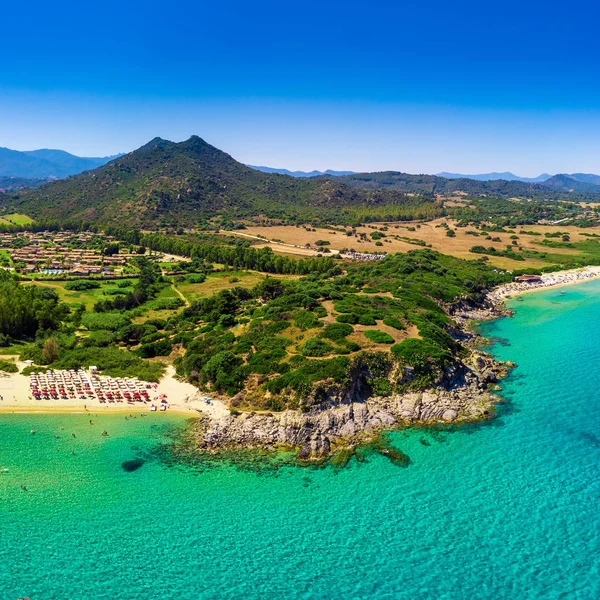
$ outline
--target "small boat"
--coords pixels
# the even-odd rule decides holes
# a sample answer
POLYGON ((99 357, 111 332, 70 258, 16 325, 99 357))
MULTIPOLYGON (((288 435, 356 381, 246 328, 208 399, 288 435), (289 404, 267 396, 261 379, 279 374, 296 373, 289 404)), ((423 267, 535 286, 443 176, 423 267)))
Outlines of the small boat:
POLYGON ((167 408, 165 404, 161 404, 160 407, 160 411, 166 411, 166 407, 167 408))
POLYGON ((152 411, 156 411, 157 409, 155 405, 153 404, 151 404, 151 406, 150 410, 152 411))

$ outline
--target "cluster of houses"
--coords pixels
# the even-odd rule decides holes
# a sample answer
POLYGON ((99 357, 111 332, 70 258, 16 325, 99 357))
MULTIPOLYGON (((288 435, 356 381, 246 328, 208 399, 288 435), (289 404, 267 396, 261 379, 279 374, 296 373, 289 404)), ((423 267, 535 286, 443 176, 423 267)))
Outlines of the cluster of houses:
POLYGON ((342 258, 351 260, 368 261, 373 261, 382 260, 387 257, 387 253, 362 253, 354 251, 349 251, 345 252, 341 252, 340 255, 342 258))
POLYGON ((129 262, 134 255, 121 252, 107 256, 103 251, 104 243, 115 242, 110 237, 87 232, 78 233, 52 232, 45 231, 37 233, 27 232, 15 234, 4 233, 0 235, 0 247, 6 250, 16 270, 28 274, 40 273, 52 275, 65 275, 80 276, 97 275, 110 276, 129 262))

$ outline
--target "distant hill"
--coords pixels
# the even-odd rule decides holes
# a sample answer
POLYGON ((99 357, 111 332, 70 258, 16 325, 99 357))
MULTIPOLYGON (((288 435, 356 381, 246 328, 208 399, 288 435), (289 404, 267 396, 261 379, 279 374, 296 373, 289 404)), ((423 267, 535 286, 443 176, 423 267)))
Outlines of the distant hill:
POLYGON ((314 170, 309 172, 299 171, 292 171, 285 169, 280 169, 263 166, 259 166, 247 165, 251 168, 266 173, 271 173, 282 174, 302 178, 309 178, 323 175, 340 176, 353 174, 353 171, 335 171, 331 170, 321 171, 314 170))
POLYGON ((449 179, 470 179, 480 181, 491 181, 495 180, 516 181, 531 183, 539 183, 550 179, 551 175, 546 173, 540 175, 540 176, 533 178, 520 177, 510 172, 493 172, 489 173, 468 175, 445 172, 437 173, 437 176, 449 179))
POLYGON ((557 191, 575 193, 600 193, 600 185, 593 183, 596 179, 600 180, 600 177, 593 175, 576 174, 576 176, 582 177, 584 179, 577 179, 573 176, 565 174, 558 174, 543 182, 543 186, 557 191))
POLYGON ((117 157, 88 158, 76 156, 61 150, 44 149, 29 151, 18 151, 0 147, 0 177, 9 177, 34 179, 63 178, 96 168, 105 164, 117 157))
POLYGON ((471 175, 464 175, 446 172, 437 173, 437 176, 452 179, 469 179, 477 181, 495 181, 499 180, 512 181, 517 181, 527 183, 538 183, 544 186, 558 191, 580 193, 600 193, 600 175, 579 173, 551 175, 545 173, 535 178, 529 178, 517 176, 510 172, 495 172, 483 174, 471 175), (582 184, 591 184, 592 188, 588 185, 579 185, 582 184), (599 186, 597 189, 593 186, 599 186))
POLYGON ((433 198, 408 197, 395 189, 357 189, 334 177, 312 178, 297 178, 254 170, 238 162, 224 152, 212 146, 196 135, 178 144, 157 137, 142 147, 99 168, 47 184, 36 190, 25 190, 12 196, 10 210, 45 219, 68 220, 87 220, 99 223, 145 227, 190 225, 212 216, 235 217, 265 215, 289 219, 299 215, 304 219, 327 214, 334 218, 340 218, 341 209, 368 210, 374 207, 396 207, 396 211, 381 216, 425 217, 438 214, 441 210, 433 198), (424 207, 420 212, 413 212, 415 206, 424 207))
MULTIPOLYGON (((537 183, 529 183, 518 181, 497 180, 481 181, 466 178, 462 179, 452 179, 444 178, 434 175, 415 175, 398 172, 388 171, 386 172, 355 174, 333 178, 352 187, 362 189, 392 189, 405 193, 430 194, 440 194, 444 195, 461 192, 471 195, 483 195, 508 198, 513 197, 555 200, 572 199, 570 190, 554 188, 537 183)), ((592 191, 586 189, 585 193, 592 191)))
POLYGON ((37 188, 44 184, 49 182, 49 178, 43 178, 33 179, 18 177, 6 177, 0 176, 0 192, 11 192, 26 188, 37 188))
POLYGON ((590 174, 578 173, 568 174, 570 178, 583 183, 587 183, 596 185, 600 185, 600 175, 590 174))

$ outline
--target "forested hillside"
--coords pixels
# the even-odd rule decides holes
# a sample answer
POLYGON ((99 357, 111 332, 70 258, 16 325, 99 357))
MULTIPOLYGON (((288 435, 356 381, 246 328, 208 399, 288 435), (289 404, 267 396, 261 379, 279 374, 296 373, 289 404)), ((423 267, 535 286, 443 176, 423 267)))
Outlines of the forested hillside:
POLYGON ((157 138, 137 150, 93 171, 48 184, 37 190, 27 190, 12 197, 10 210, 31 215, 39 219, 82 220, 103 224, 115 224, 145 227, 191 225, 217 215, 234 218, 262 215, 289 220, 305 220, 313 218, 352 222, 354 210, 373 211, 377 218, 428 218, 441 213, 441 209, 433 198, 408 196, 394 189, 356 189, 334 179, 298 179, 283 175, 263 173, 247 167, 198 137, 194 136, 185 142, 175 143, 157 138))
POLYGON ((335 387, 342 393, 387 395, 409 389, 422 389, 441 378, 446 368, 466 352, 464 347, 447 333, 453 322, 442 307, 458 300, 477 301, 487 289, 511 277, 481 262, 459 260, 427 250, 418 250, 394 256, 380 262, 353 266, 344 274, 324 273, 289 282, 268 278, 251 290, 235 288, 193 303, 177 319, 177 340, 186 346, 186 354, 175 362, 180 373, 198 386, 232 395, 244 390, 232 405, 273 410, 296 408, 307 410, 327 400, 335 387))
POLYGON ((594 190, 595 186, 583 185, 554 189, 545 184, 503 180, 481 181, 466 178, 460 179, 448 179, 433 175, 414 175, 398 172, 389 171, 383 172, 355 174, 337 177, 335 180, 357 189, 372 190, 376 189, 387 190, 396 190, 403 193, 432 194, 451 194, 457 192, 463 192, 470 195, 484 195, 505 198, 513 197, 546 200, 579 200, 598 199, 600 188, 594 190))

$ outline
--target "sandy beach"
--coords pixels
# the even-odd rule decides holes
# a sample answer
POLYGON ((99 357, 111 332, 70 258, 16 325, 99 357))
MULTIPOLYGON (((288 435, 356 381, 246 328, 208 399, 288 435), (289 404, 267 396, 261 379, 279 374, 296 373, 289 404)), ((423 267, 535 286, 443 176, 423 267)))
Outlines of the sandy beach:
MULTIPOLYGON (((60 412, 71 413, 87 411, 97 413, 121 412, 125 413, 150 412, 150 403, 137 402, 132 404, 125 403, 103 404, 97 399, 46 399, 38 400, 31 395, 29 377, 19 374, 0 374, 0 413, 12 413, 33 412, 48 413, 60 412)), ((220 419, 229 415, 229 410, 223 402, 212 398, 209 405, 204 400, 206 394, 201 393, 198 389, 191 384, 179 381, 175 377, 175 369, 170 365, 159 383, 155 393, 166 395, 169 405, 167 412, 195 415, 200 411, 209 415, 214 419, 220 419)), ((28 365, 16 360, 17 367, 21 370, 28 365)), ((2 357, 6 359, 14 359, 14 357, 2 357)))
POLYGON ((511 297, 540 290, 551 287, 556 287, 569 285, 573 285, 600 278, 600 266, 590 266, 584 268, 554 272, 541 275, 541 281, 528 283, 520 282, 513 282, 500 286, 492 291, 488 297, 493 301, 502 301, 511 297))

